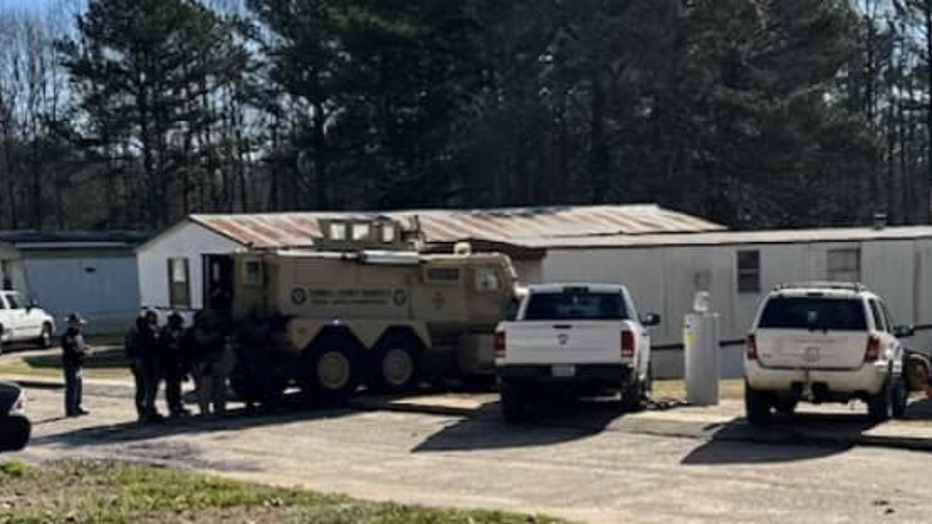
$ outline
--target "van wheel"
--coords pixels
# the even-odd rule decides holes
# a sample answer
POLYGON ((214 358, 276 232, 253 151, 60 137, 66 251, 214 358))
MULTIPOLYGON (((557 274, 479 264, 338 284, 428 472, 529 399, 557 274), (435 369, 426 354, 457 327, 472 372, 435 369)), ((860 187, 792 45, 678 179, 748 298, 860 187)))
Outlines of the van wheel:
POLYGON ((878 393, 868 398, 868 413, 871 420, 877 422, 883 422, 888 420, 893 416, 894 396, 894 390, 895 386, 891 377, 888 377, 878 393))
POLYGON ((746 418, 751 425, 762 425, 768 423, 772 417, 770 396, 763 392, 754 389, 745 381, 745 404, 746 418))
POLYGON ((636 377, 622 386, 621 395, 621 401, 622 411, 626 413, 631 413, 641 411, 645 405, 645 386, 643 381, 636 377))
POLYGON ((508 423, 520 423, 529 420, 529 414, 527 400, 527 388, 503 379, 499 386, 501 411, 504 419, 508 423))
POLYGON ((344 337, 334 336, 327 336, 313 343, 302 355, 300 383, 304 397, 307 403, 332 405, 345 403, 356 391, 359 385, 359 368, 357 354, 354 347, 344 337))
POLYGON ((373 352, 369 367, 369 376, 367 384, 371 391, 385 393, 400 393, 412 390, 418 385, 418 355, 417 344, 410 337, 402 336, 390 336, 379 342, 373 352))
POLYGON ((904 417, 907 409, 909 393, 904 377, 898 377, 895 381, 895 385, 892 392, 893 396, 892 415, 895 419, 900 419, 904 417))
POLYGON ((39 341, 40 348, 45 349, 51 348, 53 343, 52 339, 53 335, 52 331, 52 327, 50 323, 47 322, 43 324, 41 333, 39 341))

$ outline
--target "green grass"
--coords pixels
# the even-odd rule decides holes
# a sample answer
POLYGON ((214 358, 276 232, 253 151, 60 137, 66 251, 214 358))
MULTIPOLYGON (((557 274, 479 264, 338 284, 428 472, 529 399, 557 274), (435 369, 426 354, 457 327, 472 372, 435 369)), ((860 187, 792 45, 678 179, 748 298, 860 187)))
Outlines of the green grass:
POLYGON ((489 511, 470 511, 438 509, 388 503, 364 502, 337 495, 327 495, 296 489, 285 489, 237 482, 203 475, 147 466, 79 461, 68 461, 33 467, 17 462, 0 464, 0 524, 26 524, 50 522, 129 523, 197 522, 203 523, 252 522, 282 522, 334 524, 348 523, 423 524, 508 524, 561 522, 551 518, 489 511))
MULTIPOLYGON (((13 353, 5 356, 0 365, 0 376, 7 375, 18 375, 45 378, 58 378, 62 377, 61 358, 58 354, 43 354, 13 353)), ((111 379, 128 379, 132 374, 120 348, 109 348, 104 350, 92 351, 85 361, 84 370, 84 378, 111 379)))

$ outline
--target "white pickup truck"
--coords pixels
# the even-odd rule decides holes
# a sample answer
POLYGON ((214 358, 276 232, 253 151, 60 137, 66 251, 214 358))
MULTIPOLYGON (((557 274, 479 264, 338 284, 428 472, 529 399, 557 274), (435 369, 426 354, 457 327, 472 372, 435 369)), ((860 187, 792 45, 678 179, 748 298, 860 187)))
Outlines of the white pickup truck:
POLYGON ((651 388, 650 355, 650 336, 646 327, 660 324, 660 317, 653 313, 640 318, 628 291, 624 286, 607 284, 552 284, 529 287, 514 321, 500 323, 495 334, 496 365, 503 415, 508 422, 526 420, 529 406, 545 398, 546 393, 556 391, 578 395, 609 391, 621 393, 623 407, 627 412, 639 409, 651 388))
POLYGON ((21 293, 14 291, 0 291, 0 340, 3 344, 23 342, 35 342, 39 347, 46 348, 51 347, 55 333, 55 322, 51 316, 35 304, 25 299, 21 293))

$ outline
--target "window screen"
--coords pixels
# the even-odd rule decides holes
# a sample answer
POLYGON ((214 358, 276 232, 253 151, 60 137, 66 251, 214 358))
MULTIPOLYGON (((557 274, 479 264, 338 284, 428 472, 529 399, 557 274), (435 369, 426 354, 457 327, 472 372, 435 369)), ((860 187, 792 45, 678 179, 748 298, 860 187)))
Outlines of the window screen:
POLYGON ((245 262, 244 269, 244 284, 249 285, 260 285, 262 282, 262 275, 261 271, 262 267, 261 262, 257 260, 249 260, 245 262))
POLYGON ((498 273, 495 268, 475 268, 475 290, 479 292, 494 292, 500 290, 500 281, 498 273))
POLYGON ((827 267, 827 274, 828 280, 835 282, 860 282, 861 278, 860 249, 855 248, 853 249, 844 249, 832 250, 828 252, 827 267))
POLYGON ((760 293, 761 287, 760 252, 755 250, 753 251, 740 251, 737 253, 738 277, 738 287, 739 293, 760 293))
POLYGON ((187 258, 173 258, 168 260, 168 279, 170 307, 191 307, 191 301, 189 279, 189 263, 187 258))

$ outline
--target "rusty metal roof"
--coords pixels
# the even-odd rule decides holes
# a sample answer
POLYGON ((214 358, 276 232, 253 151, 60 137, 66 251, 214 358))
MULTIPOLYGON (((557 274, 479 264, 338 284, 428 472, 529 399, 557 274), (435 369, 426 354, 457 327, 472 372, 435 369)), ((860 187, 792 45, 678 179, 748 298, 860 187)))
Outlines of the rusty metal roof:
POLYGON ((518 208, 471 210, 418 210, 387 212, 333 213, 302 213, 191 215, 191 220, 244 245, 260 248, 281 248, 310 247, 321 234, 318 220, 337 218, 341 219, 390 217, 410 228, 419 225, 426 242, 433 244, 472 240, 481 240, 519 244, 535 244, 545 239, 674 233, 693 233, 725 230, 724 226, 652 205, 619 205, 615 206, 582 206, 518 208))

